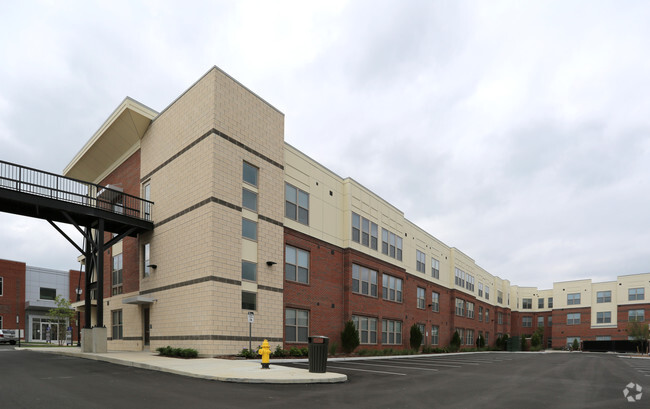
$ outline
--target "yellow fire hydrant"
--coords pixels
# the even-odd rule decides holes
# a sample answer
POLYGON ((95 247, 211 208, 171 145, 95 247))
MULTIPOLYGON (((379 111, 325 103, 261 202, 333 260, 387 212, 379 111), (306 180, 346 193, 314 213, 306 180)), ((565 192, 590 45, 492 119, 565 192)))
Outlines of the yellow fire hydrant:
POLYGON ((258 354, 262 356, 262 369, 269 369, 270 363, 270 356, 271 352, 269 344, 267 340, 265 339, 262 344, 261 348, 258 350, 258 354))

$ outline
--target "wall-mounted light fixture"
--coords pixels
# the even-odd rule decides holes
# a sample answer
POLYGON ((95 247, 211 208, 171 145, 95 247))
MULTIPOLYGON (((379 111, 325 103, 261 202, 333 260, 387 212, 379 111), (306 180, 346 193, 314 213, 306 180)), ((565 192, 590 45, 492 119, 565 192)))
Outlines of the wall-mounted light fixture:
POLYGON ((276 262, 272 261, 267 261, 266 263, 269 267, 274 265, 277 264, 276 262))
POLYGON ((155 264, 149 264, 151 265, 147 265, 147 267, 155 269, 157 269, 157 265, 155 264))

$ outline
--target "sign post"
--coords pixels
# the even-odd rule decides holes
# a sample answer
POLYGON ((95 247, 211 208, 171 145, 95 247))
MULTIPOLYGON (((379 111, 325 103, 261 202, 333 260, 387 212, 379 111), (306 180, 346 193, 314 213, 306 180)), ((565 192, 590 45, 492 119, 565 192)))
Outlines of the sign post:
POLYGON ((249 332, 249 350, 252 354, 252 324, 254 321, 254 312, 248 312, 249 332))

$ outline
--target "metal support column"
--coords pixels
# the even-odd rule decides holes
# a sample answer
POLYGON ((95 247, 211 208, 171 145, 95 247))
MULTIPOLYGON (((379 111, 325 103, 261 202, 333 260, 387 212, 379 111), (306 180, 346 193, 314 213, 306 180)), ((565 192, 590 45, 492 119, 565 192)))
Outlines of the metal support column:
POLYGON ((104 276, 103 272, 104 262, 104 222, 103 218, 98 220, 97 236, 96 240, 97 262, 96 268, 97 274, 97 327, 104 327, 103 316, 103 292, 104 276))

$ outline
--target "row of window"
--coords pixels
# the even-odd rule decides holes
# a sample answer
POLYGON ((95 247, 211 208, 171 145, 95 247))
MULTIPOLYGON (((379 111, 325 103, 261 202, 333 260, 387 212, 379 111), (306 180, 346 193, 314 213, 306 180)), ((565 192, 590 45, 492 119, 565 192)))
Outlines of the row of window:
MULTIPOLYGON (((644 300, 645 290, 644 288, 629 288, 628 291, 628 301, 635 301, 644 300)), ((597 303, 608 303, 612 301, 611 291, 597 291, 597 303)), ((581 302, 581 293, 572 293, 567 295, 567 305, 579 305, 581 302)))
MULTIPOLYGON (((459 298, 455 298, 455 311, 456 315, 461 317, 466 316, 467 318, 474 319, 475 315, 474 303, 459 298)), ((484 310, 482 306, 479 306, 478 317, 479 322, 489 322, 489 308, 484 310)))
POLYGON ((466 288, 468 290, 473 292, 475 288, 474 287, 475 280, 473 276, 455 267, 455 285, 466 288))
MULTIPOLYGON (((596 312, 596 324, 606 324, 611 323, 612 319, 611 318, 612 313, 608 311, 596 312)), ((644 321, 644 310, 628 310, 628 321, 633 322, 640 322, 644 321)), ((581 313, 567 313, 567 325, 579 325, 581 322, 581 313)), ((523 316, 522 319, 522 327, 532 327, 532 317, 523 316)), ((544 317, 538 317, 538 326, 544 326, 544 317)), ((548 316, 548 325, 552 326, 552 317, 548 316)))

